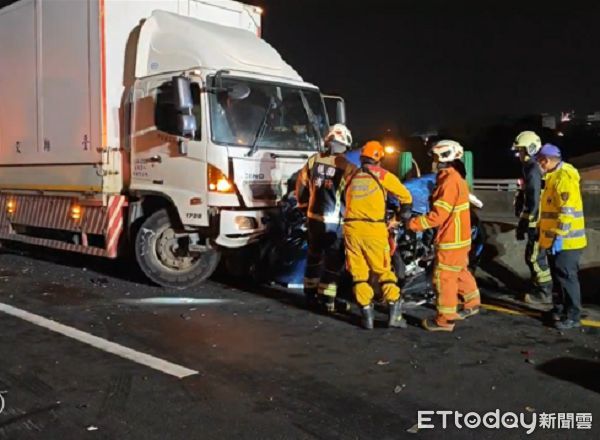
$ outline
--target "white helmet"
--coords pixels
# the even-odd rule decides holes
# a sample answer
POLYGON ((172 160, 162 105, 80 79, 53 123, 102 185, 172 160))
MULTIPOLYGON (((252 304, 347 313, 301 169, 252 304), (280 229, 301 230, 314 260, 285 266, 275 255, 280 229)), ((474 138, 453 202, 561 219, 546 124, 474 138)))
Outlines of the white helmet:
POLYGON ((351 133, 349 129, 343 124, 338 123, 332 126, 326 136, 324 140, 326 144, 333 141, 347 148, 351 146, 353 141, 351 133))
POLYGON ((430 154, 436 156, 438 162, 443 163, 447 163, 452 162, 463 157, 464 153, 464 149, 458 142, 450 140, 441 140, 436 143, 430 150, 430 154))
POLYGON ((533 157, 536 153, 537 154, 542 147, 541 139, 535 132, 531 131, 522 131, 516 138, 513 144, 512 149, 514 151, 521 149, 525 149, 528 155, 533 157))

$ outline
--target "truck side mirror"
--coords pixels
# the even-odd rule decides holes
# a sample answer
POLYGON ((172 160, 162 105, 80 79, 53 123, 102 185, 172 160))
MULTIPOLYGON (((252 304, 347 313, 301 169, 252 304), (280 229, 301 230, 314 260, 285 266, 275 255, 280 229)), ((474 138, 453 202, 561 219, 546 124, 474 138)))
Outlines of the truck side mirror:
POLYGON ((345 102, 342 98, 337 102, 336 109, 336 114, 338 123, 340 123, 346 125, 346 111, 345 102))
POLYGON ((330 126, 338 123, 346 125, 346 108, 344 99, 342 97, 330 95, 321 95, 325 103, 328 114, 330 126), (335 108, 335 112, 333 116, 333 109, 333 108, 335 108))
POLYGON ((197 129, 197 124, 196 119, 193 115, 181 114, 178 117, 178 131, 182 136, 187 137, 193 137, 197 129))
MULTIPOLYGON (((190 138, 194 137, 198 128, 197 125, 196 119, 192 113, 194 105, 191 88, 191 81, 187 78, 182 76, 178 76, 172 78, 173 103, 176 110, 178 112, 177 117, 178 134, 183 137, 190 138)), ((187 154, 187 149, 182 148, 184 143, 180 142, 180 154, 187 154)))
POLYGON ((173 86, 174 100, 174 104, 177 110, 183 113, 191 112, 193 105, 193 100, 191 90, 191 83, 189 79, 181 76, 178 76, 173 78, 172 82, 173 86))

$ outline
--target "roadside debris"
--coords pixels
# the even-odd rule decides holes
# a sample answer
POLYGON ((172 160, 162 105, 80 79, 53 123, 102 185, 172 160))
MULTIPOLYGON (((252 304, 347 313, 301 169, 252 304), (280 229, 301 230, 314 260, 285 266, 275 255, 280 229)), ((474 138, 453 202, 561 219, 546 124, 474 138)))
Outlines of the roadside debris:
POLYGON ((406 388, 406 384, 401 384, 403 385, 397 385, 394 390, 394 393, 397 394, 398 394, 406 388))
POLYGON ((388 365, 391 363, 388 361, 382 360, 378 360, 376 364, 379 366, 383 366, 388 365))
POLYGON ((98 427, 93 425, 91 425, 87 427, 87 431, 97 431, 98 429, 98 427))
POLYGON ((416 434, 420 431, 419 430, 418 424, 416 424, 411 427, 412 428, 407 429, 407 432, 412 434, 416 434))
POLYGON ((92 284, 99 286, 105 287, 109 282, 107 278, 102 277, 100 278, 93 278, 90 280, 92 284))
POLYGON ((533 353, 531 351, 527 350, 522 350, 521 353, 525 358, 525 362, 530 364, 535 365, 535 361, 532 357, 533 353))

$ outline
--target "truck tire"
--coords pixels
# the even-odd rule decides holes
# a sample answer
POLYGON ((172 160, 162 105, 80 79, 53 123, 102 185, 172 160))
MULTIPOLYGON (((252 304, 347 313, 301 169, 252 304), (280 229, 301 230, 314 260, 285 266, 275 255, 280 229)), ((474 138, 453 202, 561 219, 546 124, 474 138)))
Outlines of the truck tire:
POLYGON ((154 213, 143 222, 137 233, 135 241, 135 253, 136 259, 141 269, 148 278, 160 286, 176 289, 184 289, 192 287, 201 283, 213 274, 219 263, 221 254, 219 250, 214 248, 207 242, 207 249, 203 252, 193 253, 186 249, 186 239, 177 237, 167 210, 163 209, 154 213))

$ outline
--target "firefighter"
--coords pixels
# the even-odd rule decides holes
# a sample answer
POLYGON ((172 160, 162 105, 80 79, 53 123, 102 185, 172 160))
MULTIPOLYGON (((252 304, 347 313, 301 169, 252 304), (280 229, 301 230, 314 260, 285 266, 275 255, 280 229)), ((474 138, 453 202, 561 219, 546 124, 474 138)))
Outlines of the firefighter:
MULTIPOLYGON (((343 154, 352 143, 351 131, 344 124, 335 124, 325 138, 325 151, 312 156, 299 173, 296 183, 296 194, 299 209, 305 209, 307 213, 308 251, 304 282, 304 291, 307 303, 310 308, 323 306, 327 312, 334 312, 336 308, 337 284, 344 260, 341 222, 343 217, 344 191, 348 177, 352 174, 356 167, 347 161, 343 154)), ((346 308, 346 302, 338 301, 339 306, 346 308)))
POLYGON ((370 141, 365 144, 361 151, 361 167, 355 171, 350 180, 346 194, 346 212, 344 220, 344 236, 347 268, 353 278, 353 291, 357 302, 361 309, 361 323, 364 329, 374 329, 374 307, 372 302, 375 293, 369 282, 370 274, 374 274, 378 279, 384 298, 388 304, 388 326, 405 328, 407 322, 403 319, 400 300, 400 290, 397 284, 397 278, 392 269, 388 227, 386 223, 386 200, 388 192, 397 197, 402 205, 398 215, 407 219, 410 215, 412 200, 412 196, 397 177, 383 169, 379 165, 384 156, 384 149, 380 142, 370 141))
POLYGON ((416 232, 438 227, 435 240, 436 258, 434 269, 434 281, 437 297, 437 317, 425 319, 422 323, 424 328, 430 331, 453 331, 456 320, 461 320, 479 313, 480 295, 475 279, 468 269, 468 258, 471 245, 471 237, 469 189, 464 177, 464 166, 461 160, 464 153, 463 147, 459 143, 449 140, 443 140, 436 143, 431 150, 434 160, 434 167, 437 171, 437 182, 432 197, 433 204, 432 209, 428 214, 411 219, 408 224, 409 229, 416 232), (458 311, 459 295, 463 303, 463 309, 458 311))
POLYGON ((553 144, 544 144, 536 158, 546 177, 545 188, 541 197, 541 205, 539 247, 548 251, 551 271, 559 293, 553 297, 554 306, 552 315, 556 328, 563 330, 580 327, 581 311, 581 295, 578 275, 580 258, 587 243, 579 173, 572 165, 562 161, 560 149, 553 144))
POLYGON ((550 304, 552 300, 552 280, 547 259, 546 251, 539 248, 537 226, 539 219, 539 207, 543 181, 541 169, 534 157, 542 147, 541 141, 538 135, 531 131, 524 131, 517 136, 511 148, 516 151, 522 164, 523 177, 524 183, 522 208, 516 232, 517 241, 527 240, 525 250, 525 260, 531 275, 531 290, 523 296, 523 300, 528 303, 535 304, 550 304))

